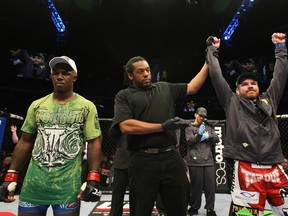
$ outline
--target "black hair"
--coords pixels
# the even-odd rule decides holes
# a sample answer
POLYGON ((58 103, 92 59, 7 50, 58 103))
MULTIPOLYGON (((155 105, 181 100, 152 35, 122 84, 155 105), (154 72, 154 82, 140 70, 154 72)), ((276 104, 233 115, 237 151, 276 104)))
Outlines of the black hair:
POLYGON ((133 63, 134 64, 136 62, 141 61, 145 61, 147 60, 140 56, 137 56, 130 58, 127 63, 123 66, 124 70, 124 84, 129 85, 133 82, 129 79, 128 74, 128 73, 132 74, 134 69, 133 63))

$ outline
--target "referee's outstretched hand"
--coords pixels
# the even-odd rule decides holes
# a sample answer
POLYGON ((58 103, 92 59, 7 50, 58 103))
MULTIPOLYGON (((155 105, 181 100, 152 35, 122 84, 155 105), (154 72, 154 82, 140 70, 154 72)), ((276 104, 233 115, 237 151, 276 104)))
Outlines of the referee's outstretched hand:
POLYGON ((164 131, 169 130, 183 129, 190 126, 191 122, 190 120, 180 119, 182 118, 176 117, 171 119, 170 119, 166 121, 163 124, 162 122, 162 127, 164 131))

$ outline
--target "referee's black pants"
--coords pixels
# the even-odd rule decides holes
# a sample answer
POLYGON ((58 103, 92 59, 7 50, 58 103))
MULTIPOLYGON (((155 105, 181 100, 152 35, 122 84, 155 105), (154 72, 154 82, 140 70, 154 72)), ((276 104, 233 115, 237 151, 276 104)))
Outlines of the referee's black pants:
POLYGON ((136 151, 131 154, 129 168, 128 170, 130 189, 129 199, 130 203, 130 216, 151 216, 158 192, 160 193, 161 199, 168 216, 186 216, 189 196, 189 184, 186 172, 185 164, 177 149, 170 150, 172 151, 157 153, 147 153, 139 151, 136 151))

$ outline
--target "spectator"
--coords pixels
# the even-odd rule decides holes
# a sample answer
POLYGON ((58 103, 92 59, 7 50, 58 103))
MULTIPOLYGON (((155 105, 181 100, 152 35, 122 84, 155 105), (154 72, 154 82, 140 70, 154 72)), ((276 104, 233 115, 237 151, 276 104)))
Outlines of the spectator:
POLYGON ((17 132, 17 126, 13 124, 12 124, 10 128, 12 135, 12 142, 16 145, 18 143, 19 139, 17 132))
MULTIPOLYGON (((14 50, 10 50, 11 56, 15 59, 16 57, 21 64, 22 68, 20 72, 18 72, 17 76, 29 78, 32 78, 46 80, 50 80, 50 74, 49 67, 46 62, 43 53, 38 52, 33 55, 30 55, 27 50, 23 49, 19 49, 15 51, 14 50)), ((15 65, 15 60, 13 60, 13 61, 15 65)))
POLYGON ((186 163, 189 169, 191 192, 189 203, 191 208, 187 211, 189 215, 196 215, 201 206, 202 196, 203 190, 206 199, 206 203, 204 208, 207 209, 207 216, 217 216, 214 209, 215 199, 215 190, 216 186, 215 179, 215 170, 212 149, 219 140, 219 138, 215 132, 212 124, 207 124, 208 121, 206 120, 207 114, 207 110, 203 107, 199 107, 196 111, 194 115, 195 119, 193 124, 189 127, 185 129, 185 133, 187 141, 187 152, 186 163))

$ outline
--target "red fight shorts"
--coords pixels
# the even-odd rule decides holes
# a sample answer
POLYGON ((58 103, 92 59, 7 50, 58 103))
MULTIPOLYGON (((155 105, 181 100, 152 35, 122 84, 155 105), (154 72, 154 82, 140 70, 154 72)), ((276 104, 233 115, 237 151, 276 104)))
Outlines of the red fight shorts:
POLYGON ((235 161, 234 168, 234 172, 232 184, 231 189, 231 194, 233 203, 239 206, 246 207, 254 209, 264 210, 266 199, 273 209, 273 206, 277 208, 281 206, 281 211, 285 211, 288 210, 288 205, 287 200, 283 199, 287 196, 288 188, 288 178, 283 169, 281 165, 259 165, 241 161, 235 161))

